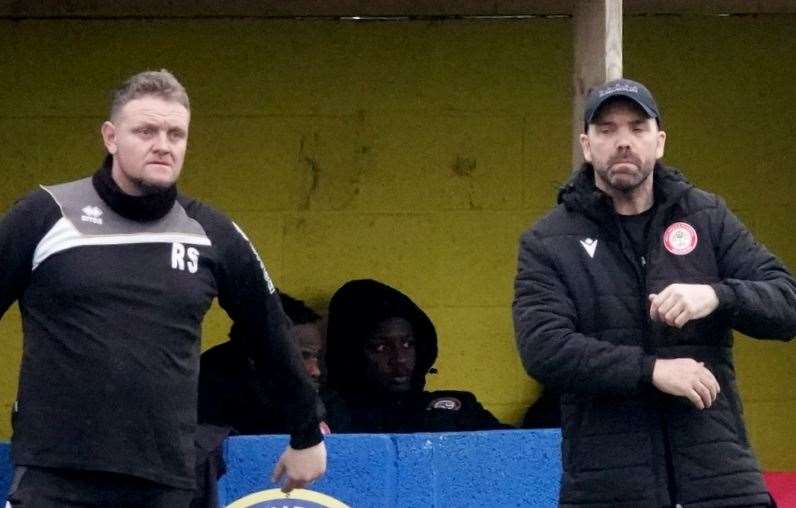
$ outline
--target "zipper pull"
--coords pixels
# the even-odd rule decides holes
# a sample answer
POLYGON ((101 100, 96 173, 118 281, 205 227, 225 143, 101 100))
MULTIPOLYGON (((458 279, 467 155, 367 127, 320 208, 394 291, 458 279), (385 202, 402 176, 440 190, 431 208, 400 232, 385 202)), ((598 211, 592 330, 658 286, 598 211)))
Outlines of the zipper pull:
POLYGON ((646 266, 646 261, 645 256, 641 256, 640 260, 641 262, 641 266, 644 267, 646 266))

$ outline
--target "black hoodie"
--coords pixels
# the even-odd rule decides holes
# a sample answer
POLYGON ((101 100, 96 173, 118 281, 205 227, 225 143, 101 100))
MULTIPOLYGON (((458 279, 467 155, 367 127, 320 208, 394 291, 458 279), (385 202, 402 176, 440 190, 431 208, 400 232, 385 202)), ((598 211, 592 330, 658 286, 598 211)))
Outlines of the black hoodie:
POLYGON ((408 296, 391 287, 371 279, 347 281, 333 296, 329 305, 326 360, 329 387, 338 392, 348 404, 351 415, 352 432, 410 432, 479 430, 505 428, 493 415, 483 408, 472 393, 459 391, 424 391, 425 378, 437 357, 437 335, 431 320, 408 296), (411 324, 415 340, 416 361, 409 392, 397 394, 379 392, 366 378, 366 365, 365 346, 368 335, 378 323, 389 318, 404 318, 411 324))

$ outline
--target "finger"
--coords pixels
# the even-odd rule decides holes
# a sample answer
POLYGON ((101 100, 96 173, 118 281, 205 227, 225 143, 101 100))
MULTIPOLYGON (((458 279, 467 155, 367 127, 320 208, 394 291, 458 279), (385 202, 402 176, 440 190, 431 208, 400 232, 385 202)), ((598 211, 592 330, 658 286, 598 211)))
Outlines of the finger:
POLYGON ((650 305, 656 310, 656 312, 660 317, 664 312, 665 308, 664 310, 663 306, 667 299, 666 295, 661 293, 656 296, 650 305))
POLYGON ((683 309, 682 304, 671 299, 670 299, 666 308, 665 312, 662 312, 662 321, 670 326, 675 326, 675 319, 682 313, 683 309))
POLYGON ((272 473, 271 480, 274 483, 278 482, 284 474, 285 470, 285 464, 280 460, 276 465, 272 473))
POLYGON ((674 319, 673 326, 681 328, 691 320, 691 314, 685 309, 674 319))
POLYGON ((686 396, 696 408, 701 410, 704 409, 704 403, 702 399, 696 390, 692 389, 687 392, 686 396))
POLYGON ((716 397, 717 399, 718 394, 721 390, 720 385, 717 380, 713 374, 710 370, 706 368, 705 371, 705 375, 707 379, 707 383, 709 387, 715 395, 714 396, 714 401, 716 397))
POLYGON ((651 301, 650 310, 650 316, 653 321, 662 322, 663 320, 663 315, 662 306, 666 299, 664 295, 660 294, 656 294, 651 301))
POLYGON ((694 391, 698 394, 702 402, 703 408, 707 408, 711 406, 712 400, 712 396, 710 390, 700 381, 696 381, 693 386, 694 391))
POLYGON ((285 482, 284 482, 282 486, 280 488, 281 491, 286 494, 290 492, 294 489, 294 487, 291 481, 289 480, 285 482))
POLYGON ((686 307, 680 302, 674 302, 668 309, 665 313, 664 320, 668 325, 672 326, 676 326, 677 319, 680 315, 684 313, 686 307))
POLYGON ((700 382, 710 394, 710 400, 711 404, 716 400, 718 393, 717 389, 718 385, 711 380, 709 376, 705 375, 700 381, 700 382))
POLYGON ((695 390, 700 396, 703 402, 705 408, 710 408, 715 398, 709 387, 700 380, 695 386, 695 390))
POLYGON ((648 295, 648 299, 650 303, 650 307, 649 311, 650 319, 653 321, 657 321, 657 306, 655 302, 658 295, 653 293, 648 295))
POLYGON ((299 488, 304 488, 308 483, 308 482, 296 479, 290 478, 284 484, 281 489, 283 493, 288 493, 294 489, 299 488))
POLYGON ((708 390, 709 388, 712 398, 712 404, 713 402, 714 404, 718 397, 718 385, 713 383, 709 383, 708 386, 708 390))
POLYGON ((678 300, 675 296, 670 293, 665 295, 662 293, 659 295, 660 303, 658 306, 658 313, 661 317, 661 320, 665 322, 666 320, 666 315, 678 304, 678 300))

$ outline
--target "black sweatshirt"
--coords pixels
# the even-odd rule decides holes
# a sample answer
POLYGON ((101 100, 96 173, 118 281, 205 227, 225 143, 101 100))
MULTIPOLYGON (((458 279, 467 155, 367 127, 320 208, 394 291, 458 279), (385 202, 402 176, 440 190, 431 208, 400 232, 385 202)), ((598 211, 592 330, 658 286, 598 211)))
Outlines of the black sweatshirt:
POLYGON ((0 316, 18 299, 23 320, 24 342, 17 404, 13 416, 12 460, 15 464, 124 473, 181 488, 194 488, 194 442, 201 321, 215 297, 233 320, 249 331, 247 346, 260 371, 275 381, 274 398, 286 405, 293 448, 304 448, 320 443, 315 394, 305 374, 299 355, 287 333, 287 324, 273 285, 257 253, 241 230, 222 214, 171 189, 153 196, 135 197, 123 193, 110 178, 110 156, 94 177, 40 189, 18 202, 0 222, 0 316))

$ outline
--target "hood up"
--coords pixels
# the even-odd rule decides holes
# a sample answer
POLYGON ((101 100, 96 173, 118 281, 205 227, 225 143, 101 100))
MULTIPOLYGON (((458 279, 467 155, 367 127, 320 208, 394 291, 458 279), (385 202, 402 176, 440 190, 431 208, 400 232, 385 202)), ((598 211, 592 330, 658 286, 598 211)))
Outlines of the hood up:
POLYGON ((370 279, 348 281, 336 291, 330 302, 328 314, 327 344, 326 357, 328 385, 345 397, 361 395, 367 392, 365 346, 367 334, 381 321, 390 318, 404 318, 412 325, 416 351, 416 365, 412 376, 411 391, 422 391, 425 384, 425 375, 431 368, 437 356, 437 335, 431 320, 409 297, 397 290, 380 282, 370 279))

